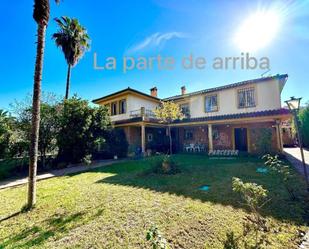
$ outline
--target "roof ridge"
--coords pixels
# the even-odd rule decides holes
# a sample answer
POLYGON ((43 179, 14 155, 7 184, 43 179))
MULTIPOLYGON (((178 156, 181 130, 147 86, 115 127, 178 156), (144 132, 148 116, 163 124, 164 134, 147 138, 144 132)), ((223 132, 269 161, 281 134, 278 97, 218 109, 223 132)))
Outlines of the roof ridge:
POLYGON ((257 83, 263 81, 269 80, 277 77, 277 78, 281 79, 282 78, 287 78, 288 76, 288 74, 278 74, 270 76, 264 77, 263 77, 247 80, 236 82, 229 84, 223 85, 218 87, 214 87, 200 90, 185 94, 181 95, 176 95, 162 99, 165 100, 170 100, 187 97, 194 95, 197 95, 202 93, 218 91, 220 90, 232 88, 237 86, 249 84, 253 83, 257 83))

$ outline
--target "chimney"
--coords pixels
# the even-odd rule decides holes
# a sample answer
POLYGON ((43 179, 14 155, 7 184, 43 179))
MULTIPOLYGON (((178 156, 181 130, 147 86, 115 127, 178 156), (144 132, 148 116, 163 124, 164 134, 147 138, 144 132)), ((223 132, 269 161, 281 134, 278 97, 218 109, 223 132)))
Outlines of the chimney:
POLYGON ((150 89, 150 95, 154 97, 157 97, 157 87, 154 87, 150 89))
POLYGON ((187 94, 186 93, 186 88, 187 87, 183 86, 181 88, 181 95, 187 94))

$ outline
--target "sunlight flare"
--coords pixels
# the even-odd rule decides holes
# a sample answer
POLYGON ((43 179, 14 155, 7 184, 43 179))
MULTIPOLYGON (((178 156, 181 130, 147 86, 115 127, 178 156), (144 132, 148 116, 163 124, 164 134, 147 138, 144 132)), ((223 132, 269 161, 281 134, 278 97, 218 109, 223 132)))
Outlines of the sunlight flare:
POLYGON ((267 11, 259 11, 248 17, 240 27, 236 33, 234 40, 238 48, 242 51, 249 52, 256 51, 267 46, 277 35, 280 28, 281 19, 278 11, 272 10, 267 11))

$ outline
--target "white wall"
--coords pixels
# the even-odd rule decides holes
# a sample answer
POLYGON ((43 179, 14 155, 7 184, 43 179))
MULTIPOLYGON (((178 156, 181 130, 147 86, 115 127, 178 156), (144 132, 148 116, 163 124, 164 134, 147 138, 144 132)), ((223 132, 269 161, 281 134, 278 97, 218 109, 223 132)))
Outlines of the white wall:
POLYGON ((145 107, 145 109, 152 110, 154 110, 158 105, 158 103, 157 102, 144 99, 144 98, 133 95, 128 95, 128 101, 127 108, 128 106, 128 111, 132 111, 137 110, 142 108, 140 107, 145 107))
MULTIPOLYGON (((187 101, 181 100, 181 103, 185 103, 189 102, 190 108, 190 113, 192 118, 210 116, 251 112, 270 110, 278 109, 281 108, 281 105, 279 81, 275 79, 271 80, 250 85, 246 85, 242 87, 234 88, 223 90, 216 92, 218 95, 218 99, 219 109, 217 112, 213 112, 205 113, 204 108, 205 103, 204 102, 205 96, 208 94, 193 96, 187 101), (255 98, 256 106, 249 108, 238 108, 237 95, 238 89, 247 88, 250 87, 255 87, 255 98)), ((127 113, 119 115, 111 116, 111 120, 114 121, 130 118, 130 111, 140 110, 143 106, 147 110, 154 110, 158 105, 157 101, 152 101, 135 95, 129 94, 127 97, 127 113)))
POLYGON ((111 121, 116 121, 120 120, 129 119, 130 117, 130 112, 133 111, 139 110, 142 108, 140 107, 145 107, 146 110, 154 110, 158 105, 158 103, 154 101, 148 100, 147 99, 134 95, 130 94, 126 96, 127 102, 127 109, 125 114, 120 114, 112 116, 111 117, 111 121))
POLYGON ((240 113, 261 111, 278 109, 282 107, 281 106, 279 84, 279 80, 271 80, 271 81, 256 83, 251 85, 247 85, 242 87, 234 88, 223 90, 209 94, 218 94, 218 101, 219 109, 217 112, 213 112, 205 113, 204 108, 205 103, 204 102, 205 97, 207 94, 202 95, 192 96, 188 101, 190 105, 190 113, 192 118, 207 116, 215 116, 220 115, 240 113), (238 89, 251 87, 255 87, 255 98, 256 106, 249 108, 238 108, 237 97, 237 93, 238 89))

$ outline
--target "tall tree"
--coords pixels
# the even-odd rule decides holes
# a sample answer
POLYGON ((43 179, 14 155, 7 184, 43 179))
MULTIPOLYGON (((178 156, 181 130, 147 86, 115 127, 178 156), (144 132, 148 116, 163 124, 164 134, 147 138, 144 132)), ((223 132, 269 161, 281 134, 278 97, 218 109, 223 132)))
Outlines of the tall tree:
POLYGON ((168 102, 161 102, 160 106, 154 110, 154 112, 156 116, 162 123, 166 123, 168 125, 169 145, 170 149, 169 150, 171 155, 172 153, 172 142, 171 129, 170 125, 173 121, 178 120, 180 120, 184 118, 184 116, 179 105, 171 101, 166 101, 168 102))
POLYGON ((80 25, 79 21, 76 19, 64 16, 60 18, 55 18, 56 23, 58 24, 59 28, 58 32, 54 33, 52 37, 55 41, 56 45, 61 48, 68 66, 66 88, 65 99, 68 99, 69 95, 70 86, 71 68, 75 66, 82 57, 86 51, 90 48, 90 38, 87 33, 87 31, 84 27, 80 25))
MULTIPOLYGON (((56 147, 56 136, 58 129, 57 120, 59 112, 61 108, 61 103, 60 99, 55 94, 44 92, 41 93, 40 118, 39 136, 38 143, 38 149, 40 156, 43 169, 45 165, 46 154, 54 151, 56 147)), ((18 126, 18 131, 20 134, 18 141, 23 141, 19 140, 24 137, 24 141, 30 141, 31 127, 32 106, 29 98, 33 96, 27 96, 24 100, 20 101, 16 101, 10 105, 16 117, 18 126)), ((19 143, 16 144, 18 147, 19 143)))
MULTIPOLYGON (((29 158, 29 173, 28 196, 28 208, 32 208, 36 202, 36 179, 37 169, 38 147, 39 130, 40 122, 40 108, 41 86, 44 52, 45 42, 46 28, 49 21, 50 11, 50 4, 49 0, 34 0, 34 6, 33 17, 37 24, 37 40, 36 59, 35 64, 34 83, 33 92, 32 115, 31 140, 30 145, 29 158)), ((57 4, 61 0, 55 0, 57 4)))

